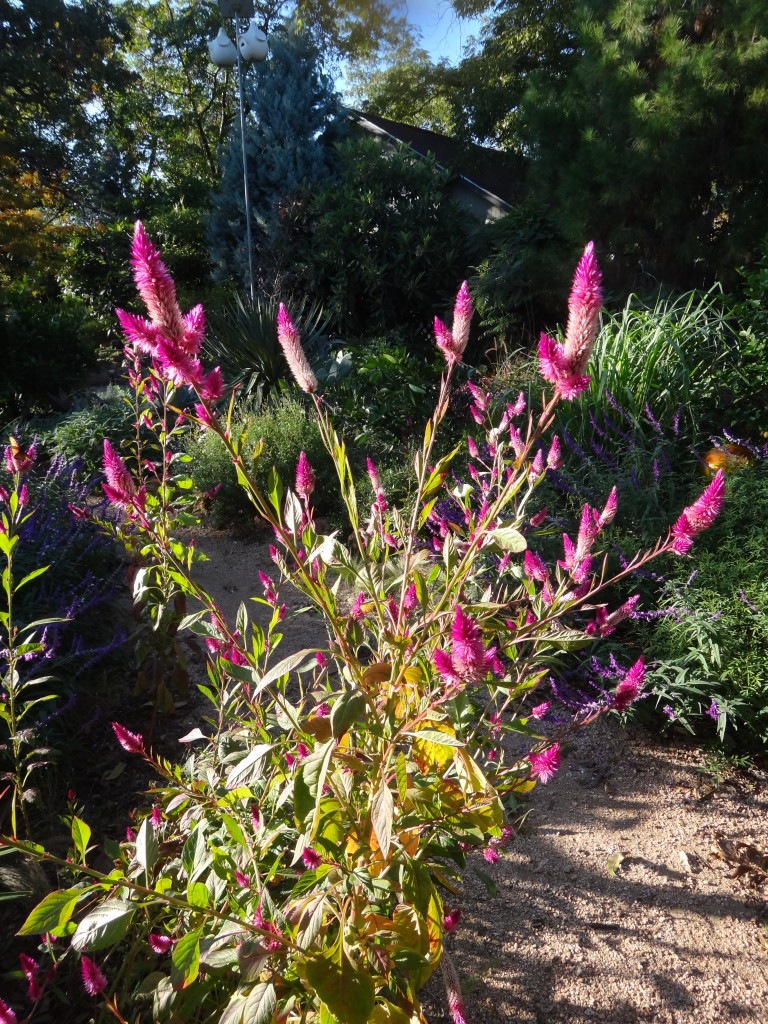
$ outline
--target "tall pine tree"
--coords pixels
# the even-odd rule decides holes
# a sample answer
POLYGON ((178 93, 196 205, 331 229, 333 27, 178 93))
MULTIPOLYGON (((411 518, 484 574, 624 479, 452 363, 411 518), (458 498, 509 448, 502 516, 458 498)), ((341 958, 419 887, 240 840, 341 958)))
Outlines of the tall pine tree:
MULTIPOLYGON (((339 99, 329 78, 322 71, 319 51, 308 34, 292 25, 270 36, 270 58, 266 63, 249 69, 246 87, 246 146, 257 283, 261 289, 271 290, 276 270, 272 244, 280 229, 282 214, 301 187, 326 180, 335 166, 334 144, 343 137, 345 121, 339 99)), ((241 138, 238 122, 224 157, 221 186, 213 201, 209 238, 211 254, 219 279, 246 282, 248 271, 246 224, 243 190, 241 138)))

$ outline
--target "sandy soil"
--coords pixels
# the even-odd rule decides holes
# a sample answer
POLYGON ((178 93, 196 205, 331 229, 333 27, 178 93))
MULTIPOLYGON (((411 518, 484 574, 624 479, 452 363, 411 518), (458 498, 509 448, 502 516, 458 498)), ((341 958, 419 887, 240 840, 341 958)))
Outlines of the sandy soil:
MULTIPOLYGON (((749 858, 748 845, 768 852, 768 776, 756 772, 713 787, 701 771, 701 755, 692 748, 663 744, 645 733, 624 733, 616 722, 604 720, 583 730, 555 780, 534 790, 527 819, 495 866, 477 857, 466 872, 460 926, 447 942, 464 984, 467 1022, 501 1021, 520 1024, 710 1024, 768 1022, 768 898, 765 875, 759 868, 734 877, 738 865, 722 856, 749 858), (490 876, 497 892, 492 896, 473 868, 490 876)), ((274 572, 266 543, 244 541, 212 530, 199 538, 199 546, 210 558, 196 572, 232 622, 240 602, 259 592, 258 569, 274 572)), ((312 614, 288 620, 280 656, 325 641, 321 625, 312 614)), ((439 984, 431 983, 426 1002, 432 1024, 449 1021, 439 984)), ((296 598, 285 592, 290 611, 299 607, 296 598)))

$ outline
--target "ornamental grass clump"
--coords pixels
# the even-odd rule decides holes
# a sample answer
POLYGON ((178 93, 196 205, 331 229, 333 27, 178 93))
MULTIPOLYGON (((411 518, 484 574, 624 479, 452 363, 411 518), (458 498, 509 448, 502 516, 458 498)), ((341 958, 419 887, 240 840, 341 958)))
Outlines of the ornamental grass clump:
MULTIPOLYGON (((485 437, 463 469, 458 466, 460 446, 440 459, 433 456, 435 437, 448 408, 452 377, 462 355, 472 308, 462 285, 452 327, 436 323, 436 339, 446 361, 436 405, 414 463, 416 499, 407 517, 386 495, 373 462, 367 466, 374 496, 371 508, 359 508, 352 471, 288 311, 281 309, 278 327, 288 362, 314 406, 321 435, 333 459, 350 528, 342 533, 320 534, 313 511, 313 466, 300 457, 293 490, 273 472, 265 492, 255 484, 253 465, 268 454, 245 445, 217 404, 218 394, 196 356, 203 315, 195 315, 194 330, 170 306, 176 302, 158 255, 151 256, 155 277, 136 274, 152 320, 122 319, 132 345, 147 357, 155 378, 196 391, 194 423, 224 443, 251 502, 274 531, 274 573, 263 575, 256 601, 272 610, 265 629, 253 622, 244 603, 232 624, 193 579, 191 549, 166 529, 141 480, 129 481, 113 453, 106 452, 107 485, 139 542, 196 607, 180 625, 203 638, 208 652, 207 680, 199 685, 211 711, 182 741, 189 752, 179 765, 157 755, 146 738, 115 722, 116 741, 158 778, 137 823, 122 842, 103 844, 112 868, 98 868, 87 824, 74 816, 69 863, 30 844, 4 840, 60 869, 62 885, 31 912, 20 934, 52 934, 56 959, 86 957, 82 978, 107 1017, 230 1024, 313 1021, 344 1024, 424 1022, 418 992, 442 961, 450 1011, 457 1024, 465 1018, 458 974, 444 947, 444 936, 458 925, 454 902, 461 871, 473 850, 495 863, 512 836, 512 816, 519 796, 557 777, 565 736, 603 713, 624 710, 642 694, 644 659, 622 669, 614 689, 546 734, 539 725, 548 708, 536 692, 557 659, 592 642, 588 624, 605 625, 612 613, 600 598, 608 587, 662 553, 682 550, 716 514, 722 501, 722 476, 717 476, 662 539, 609 579, 600 543, 617 511, 615 490, 597 508, 585 504, 576 530, 563 537, 563 558, 548 566, 536 549, 537 487, 559 462, 559 441, 548 436, 557 403, 583 391, 600 301, 600 273, 590 245, 577 269, 566 346, 542 343, 542 373, 556 387, 539 412, 518 401, 492 423, 489 396, 474 386, 472 412, 485 437), (286 585, 297 589, 326 625, 326 643, 282 658, 278 645, 291 626, 281 596, 286 585), (450 495, 461 514, 444 521, 438 503, 450 495)), ((148 242, 138 225, 133 260, 149 261, 148 242)))

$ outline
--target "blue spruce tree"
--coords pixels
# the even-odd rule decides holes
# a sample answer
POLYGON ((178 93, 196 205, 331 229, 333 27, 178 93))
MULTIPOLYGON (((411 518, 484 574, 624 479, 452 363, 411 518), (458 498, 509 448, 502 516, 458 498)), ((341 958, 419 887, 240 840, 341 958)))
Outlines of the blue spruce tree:
MULTIPOLYGON (((324 181, 332 174, 335 164, 334 145, 343 137, 345 122, 340 100, 329 77, 322 72, 319 50, 307 33, 291 25, 270 35, 270 60, 249 68, 245 86, 246 108, 246 137, 256 282, 259 289, 272 290, 279 260, 274 244, 280 231, 281 219, 300 187, 324 181)), ((217 278, 239 283, 247 282, 248 266, 245 211, 244 207, 240 129, 238 118, 222 162, 222 179, 219 192, 214 195, 209 228, 209 246, 217 278)))

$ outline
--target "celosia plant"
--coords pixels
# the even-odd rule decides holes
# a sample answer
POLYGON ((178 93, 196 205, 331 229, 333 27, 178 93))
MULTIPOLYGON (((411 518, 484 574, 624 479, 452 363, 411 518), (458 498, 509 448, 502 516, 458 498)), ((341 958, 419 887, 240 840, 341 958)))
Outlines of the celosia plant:
MULTIPOLYGON (((349 545, 337 534, 319 535, 312 510, 313 471, 302 456, 292 491, 273 475, 267 494, 258 491, 249 468, 262 451, 247 451, 215 409, 219 392, 198 361, 201 313, 193 331, 178 311, 166 271, 154 253, 152 274, 136 273, 152 319, 122 318, 130 341, 153 360, 159 379, 197 391, 196 422, 224 442, 252 502, 275 532, 275 577, 260 580, 272 617, 265 631, 249 620, 244 604, 232 625, 190 576, 190 550, 166 534, 148 493, 107 450, 105 468, 113 497, 164 571, 201 606, 183 624, 204 638, 210 655, 205 693, 213 713, 183 740, 193 749, 182 765, 157 757, 142 736, 114 723, 120 747, 147 762, 159 779, 137 833, 105 846, 115 869, 95 869, 86 824, 72 820, 74 868, 27 844, 23 848, 77 875, 78 884, 52 893, 31 913, 21 932, 70 937, 70 956, 82 956, 86 990, 121 1022, 145 1013, 154 1021, 377 1023, 423 1021, 418 992, 442 960, 450 1012, 457 1024, 465 1017, 457 972, 443 950, 444 934, 457 926, 458 914, 443 907, 443 894, 453 894, 469 851, 478 850, 493 864, 510 838, 516 796, 557 776, 564 736, 604 712, 625 710, 643 689, 644 660, 626 668, 612 693, 547 735, 538 724, 549 708, 535 693, 552 663, 622 616, 598 603, 609 584, 598 543, 618 510, 614 491, 600 510, 585 505, 575 536, 563 536, 563 559, 548 567, 536 550, 536 487, 561 460, 558 438, 546 439, 556 403, 582 392, 600 304, 600 277, 591 244, 576 271, 564 347, 542 338, 541 369, 555 390, 538 414, 518 400, 495 423, 488 421, 489 396, 473 385, 472 412, 486 439, 473 444, 465 481, 452 476, 460 448, 433 462, 434 437, 447 411, 452 377, 466 345, 472 301, 462 285, 451 329, 437 320, 434 334, 447 362, 436 407, 415 462, 416 500, 409 518, 388 502, 374 465, 367 466, 375 497, 369 511, 358 508, 352 471, 288 312, 280 308, 279 337, 297 382, 314 404, 323 438, 334 460, 351 530, 349 545), (280 659, 276 651, 286 624, 278 591, 284 583, 296 587, 326 623, 327 645, 280 659), (450 521, 441 517, 438 502, 450 492, 461 512, 450 521)), ((662 552, 680 552, 720 509, 723 479, 719 475, 652 550, 639 553, 620 575, 624 577, 662 552)), ((134 244, 134 264, 150 262, 148 243, 139 225, 134 244)))

